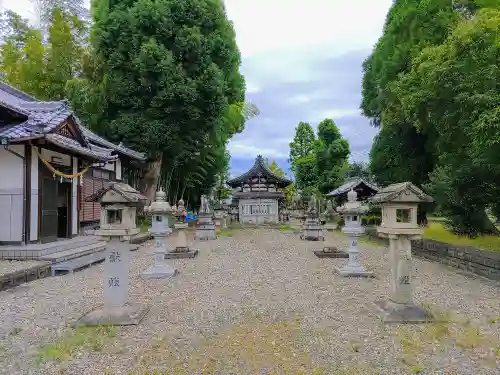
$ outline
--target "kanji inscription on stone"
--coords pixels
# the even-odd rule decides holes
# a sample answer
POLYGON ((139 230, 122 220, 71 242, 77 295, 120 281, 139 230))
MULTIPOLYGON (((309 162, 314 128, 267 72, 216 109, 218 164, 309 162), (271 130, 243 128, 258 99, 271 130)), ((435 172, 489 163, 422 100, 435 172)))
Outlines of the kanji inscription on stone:
POLYGON ((107 245, 107 254, 105 264, 104 297, 105 305, 112 307, 119 307, 123 306, 127 303, 128 295, 129 278, 128 275, 128 256, 129 250, 125 243, 121 242, 117 239, 112 239, 107 245))

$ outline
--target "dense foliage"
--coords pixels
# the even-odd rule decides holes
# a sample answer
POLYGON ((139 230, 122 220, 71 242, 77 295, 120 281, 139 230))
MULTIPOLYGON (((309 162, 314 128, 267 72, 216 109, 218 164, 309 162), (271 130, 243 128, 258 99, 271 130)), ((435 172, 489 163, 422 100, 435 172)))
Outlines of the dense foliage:
POLYGON ((309 123, 300 122, 296 128, 295 136, 290 144, 290 150, 289 159, 292 170, 295 176, 296 186, 306 200, 313 193, 318 192, 325 194, 333 190, 343 183, 348 167, 347 159, 349 155, 349 144, 342 136, 334 121, 330 119, 324 119, 318 125, 317 136, 309 123))
POLYGON ((449 225, 455 232, 472 235, 496 231, 485 214, 485 208, 497 205, 497 189, 499 176, 496 157, 498 150, 496 131, 498 127, 500 50, 499 46, 500 0, 482 0, 451 2, 445 0, 427 1, 395 1, 387 17, 383 34, 363 66, 364 70, 362 110, 381 129, 374 141, 370 155, 371 170, 378 183, 385 184, 409 180, 418 185, 423 185, 434 196, 437 205, 449 220, 449 225))
POLYGON ((221 0, 208 2, 200 0, 139 0, 119 1, 97 0, 92 2, 92 19, 88 22, 80 0, 34 0, 37 6, 38 27, 32 27, 14 12, 2 12, 0 70, 5 81, 41 99, 54 100, 67 97, 81 120, 98 133, 115 142, 121 142, 148 155, 150 161, 141 186, 141 191, 151 198, 160 183, 167 191, 171 202, 182 198, 194 206, 201 193, 208 193, 213 187, 222 188, 228 172, 230 158, 225 145, 234 134, 242 131, 246 120, 258 114, 258 109, 245 101, 245 81, 239 71, 240 57, 232 25, 228 20, 221 0))

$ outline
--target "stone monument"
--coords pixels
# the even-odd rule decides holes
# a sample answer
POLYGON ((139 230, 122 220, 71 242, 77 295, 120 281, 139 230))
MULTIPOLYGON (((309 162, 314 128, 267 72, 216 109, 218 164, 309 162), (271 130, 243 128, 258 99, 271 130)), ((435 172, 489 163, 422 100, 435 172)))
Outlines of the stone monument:
POLYGON ((362 277, 373 277, 373 272, 366 270, 359 261, 360 253, 357 246, 358 244, 358 238, 364 233, 364 229, 361 224, 361 217, 369 208, 357 201, 357 193, 352 189, 347 193, 348 201, 336 210, 343 215, 345 224, 341 231, 349 237, 348 257, 349 259, 347 265, 341 268, 336 269, 339 274, 343 276, 362 277))
POLYGON ((142 207, 147 203, 147 198, 139 193, 139 192, 127 184, 114 182, 99 190, 92 195, 86 198, 86 202, 100 202, 101 206, 100 228, 93 233, 107 240, 117 236, 122 240, 129 240, 140 232, 140 229, 136 227, 136 215, 137 207, 142 207))
POLYGON ((217 238, 216 233, 216 228, 213 217, 212 212, 211 214, 210 209, 206 195, 201 195, 201 202, 196 225, 196 230, 195 239, 200 240, 213 240, 217 238))
POLYGON ((386 323, 423 323, 433 320, 432 316, 423 309, 415 305, 413 300, 412 279, 411 271, 412 267, 411 241, 421 239, 424 230, 418 226, 417 217, 418 203, 433 201, 432 197, 428 196, 410 182, 391 184, 379 191, 371 200, 382 205, 382 219, 381 224, 377 229, 378 235, 389 239, 389 258, 391 267, 392 289, 392 294, 389 300, 377 301, 376 305, 380 308, 382 320, 386 323))
POLYGON ((166 248, 165 238, 169 235, 168 224, 173 211, 166 199, 166 193, 162 190, 156 192, 156 200, 149 206, 145 208, 145 213, 152 215, 152 223, 150 233, 155 239, 154 264, 147 269, 141 276, 144 279, 166 279, 176 274, 178 271, 165 261, 166 248))
POLYGON ((299 238, 311 241, 315 241, 324 240, 322 233, 322 228, 317 209, 317 202, 316 198, 314 194, 312 194, 310 199, 303 229, 303 233, 299 238))
POLYGON ((86 325, 90 325, 94 326, 101 325, 137 325, 144 317, 150 308, 148 306, 128 302, 129 273, 129 249, 126 243, 121 241, 120 235, 112 236, 106 248, 106 255, 103 285, 104 289, 104 304, 89 312, 79 319, 76 324, 77 326, 86 325))
POLYGON ((175 242, 175 247, 171 250, 166 253, 166 258, 170 259, 193 258, 197 256, 199 251, 194 249, 190 249, 188 245, 185 231, 188 227, 188 223, 184 222, 184 218, 183 213, 185 211, 184 202, 181 198, 178 203, 177 208, 177 216, 182 218, 182 222, 174 224, 177 234, 175 242))

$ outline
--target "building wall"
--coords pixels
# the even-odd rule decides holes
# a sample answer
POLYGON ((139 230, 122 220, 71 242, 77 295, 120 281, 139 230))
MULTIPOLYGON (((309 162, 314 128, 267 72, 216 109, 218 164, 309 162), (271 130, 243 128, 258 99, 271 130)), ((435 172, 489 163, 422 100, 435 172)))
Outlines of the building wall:
POLYGON ((241 199, 239 202, 239 219, 241 224, 254 224, 275 223, 279 223, 278 208, 278 199, 241 199))
POLYGON ((30 230, 30 241, 34 241, 38 240, 38 234, 39 212, 39 159, 35 149, 36 147, 32 145, 31 162, 31 195, 30 230))
MULTIPOLYGON (((78 204, 78 187, 80 178, 72 178, 71 199, 71 205, 72 209, 71 216, 71 235, 78 235, 78 229, 79 217, 78 213, 79 209, 78 204)), ((77 157, 73 157, 73 168, 72 173, 75 174, 79 172, 79 160, 77 157)))
MULTIPOLYGON (((0 173, 4 176, 0 180, 0 241, 23 241, 23 204, 24 198, 23 194, 24 176, 23 159, 10 153, 2 147, 0 149, 0 173)), ((8 148, 24 157, 24 145, 12 145, 8 148)))

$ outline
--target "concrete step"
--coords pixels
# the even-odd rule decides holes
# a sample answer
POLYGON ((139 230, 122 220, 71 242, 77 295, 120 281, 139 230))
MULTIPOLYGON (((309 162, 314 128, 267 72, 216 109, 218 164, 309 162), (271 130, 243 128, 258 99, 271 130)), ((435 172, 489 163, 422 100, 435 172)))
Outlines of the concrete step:
POLYGON ((41 256, 39 259, 49 261, 53 263, 58 263, 72 259, 82 257, 93 253, 100 252, 105 252, 107 242, 103 241, 99 241, 94 243, 86 244, 86 243, 82 246, 75 247, 71 249, 67 249, 49 254, 41 256))
POLYGON ((80 236, 72 239, 60 241, 55 242, 51 243, 51 246, 46 248, 43 255, 48 255, 66 251, 91 245, 96 244, 103 241, 99 237, 93 236, 80 236))

